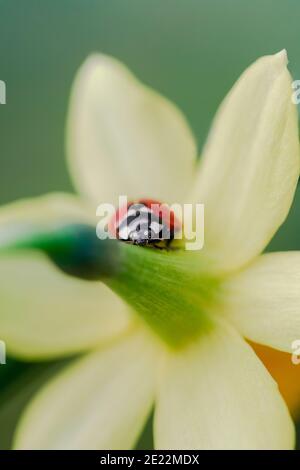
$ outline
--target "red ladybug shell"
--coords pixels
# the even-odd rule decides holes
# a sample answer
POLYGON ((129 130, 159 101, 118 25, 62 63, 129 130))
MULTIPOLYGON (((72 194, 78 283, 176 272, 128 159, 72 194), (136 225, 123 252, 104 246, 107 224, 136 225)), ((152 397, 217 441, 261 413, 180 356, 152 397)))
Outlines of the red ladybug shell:
POLYGON ((127 202, 129 203, 123 207, 119 207, 111 219, 108 224, 108 229, 111 236, 118 239, 118 229, 121 223, 126 217, 128 210, 132 205, 137 204, 141 204, 147 207, 156 217, 160 219, 162 223, 166 227, 173 233, 179 230, 181 226, 180 222, 175 216, 174 212, 170 210, 167 204, 160 203, 159 201, 150 199, 139 199, 141 200, 127 202))

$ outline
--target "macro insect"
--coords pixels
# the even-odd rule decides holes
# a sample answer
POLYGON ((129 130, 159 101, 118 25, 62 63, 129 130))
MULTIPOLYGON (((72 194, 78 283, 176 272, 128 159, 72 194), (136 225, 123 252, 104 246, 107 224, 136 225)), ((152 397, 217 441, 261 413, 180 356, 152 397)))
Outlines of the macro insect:
POLYGON ((109 225, 109 230, 118 240, 142 246, 151 246, 159 248, 168 248, 174 238, 175 232, 180 229, 180 224, 173 212, 169 209, 167 205, 154 200, 147 199, 143 199, 135 202, 130 202, 124 207, 119 208, 111 221, 109 225))

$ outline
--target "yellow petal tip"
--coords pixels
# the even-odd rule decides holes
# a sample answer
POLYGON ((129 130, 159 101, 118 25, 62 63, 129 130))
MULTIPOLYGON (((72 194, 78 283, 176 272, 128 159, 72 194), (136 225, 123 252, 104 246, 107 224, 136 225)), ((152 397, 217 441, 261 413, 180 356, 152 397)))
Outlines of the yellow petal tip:
POLYGON ((286 49, 282 49, 281 51, 275 54, 274 53, 274 58, 276 58, 281 65, 285 65, 285 67, 288 63, 288 58, 287 51, 286 49))

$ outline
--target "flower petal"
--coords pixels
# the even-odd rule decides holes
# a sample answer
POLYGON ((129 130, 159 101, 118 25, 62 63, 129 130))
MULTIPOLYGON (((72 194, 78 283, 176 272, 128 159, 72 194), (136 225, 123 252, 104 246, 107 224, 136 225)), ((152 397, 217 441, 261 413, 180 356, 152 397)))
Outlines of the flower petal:
POLYGON ((33 252, 2 257, 0 261, 0 327, 1 339, 5 341, 9 354, 28 359, 48 359, 77 352, 91 348, 100 342, 108 340, 128 329, 129 325, 128 309, 122 301, 103 284, 96 282, 87 282, 65 275, 50 262, 45 255, 33 252))
POLYGON ((76 186, 95 203, 116 203, 119 195, 126 195, 130 199, 136 199, 140 197, 153 198, 166 202, 180 202, 191 184, 196 158, 196 147, 190 130, 182 115, 173 104, 150 89, 142 85, 129 71, 126 67, 113 58, 98 54, 90 57, 79 70, 72 92, 68 123, 67 145, 70 167, 76 186))
POLYGON ((286 217, 292 202, 299 174, 299 149, 297 115, 296 108, 292 101, 291 77, 286 67, 287 62, 286 51, 270 56, 262 57, 246 70, 229 93, 218 112, 207 144, 205 148, 194 195, 195 200, 205 204, 205 247, 215 258, 220 270, 230 270, 242 266, 262 251, 286 217))
POLYGON ((227 289, 226 314, 244 336, 256 342, 287 352, 292 353, 292 342, 300 339, 300 252, 283 252, 281 253, 270 253, 261 256, 248 267, 228 281, 224 288, 227 289))
MULTIPOLYGON (((45 255, 39 252, 24 251, 0 255, 0 336, 6 343, 8 352, 14 355, 29 359, 51 358, 70 354, 90 348, 119 334, 129 327, 129 317, 127 307, 114 293, 101 283, 83 281, 65 275, 49 261, 45 255)), ((20 222, 44 224, 69 220, 73 222, 88 219, 89 215, 72 196, 52 195, 10 204, 0 210, 0 240, 5 237, 9 227, 18 226, 20 222)))
POLYGON ((140 333, 122 339, 106 349, 91 353, 68 368, 44 388, 30 404, 18 428, 15 443, 15 449, 127 449, 133 447, 142 429, 153 404, 154 389, 155 349, 147 334, 140 333))
POLYGON ((258 356, 279 386, 279 390, 288 406, 293 418, 297 420, 300 416, 300 368, 294 365, 291 360, 291 355, 265 346, 254 343, 251 343, 251 345, 258 356))
POLYGON ((160 391, 155 419, 155 435, 156 447, 164 449, 291 449, 294 444, 294 428, 286 406, 278 391, 276 384, 250 347, 233 330, 223 327, 211 331, 210 335, 204 336, 188 348, 168 358, 165 365, 165 370, 162 374, 160 391))

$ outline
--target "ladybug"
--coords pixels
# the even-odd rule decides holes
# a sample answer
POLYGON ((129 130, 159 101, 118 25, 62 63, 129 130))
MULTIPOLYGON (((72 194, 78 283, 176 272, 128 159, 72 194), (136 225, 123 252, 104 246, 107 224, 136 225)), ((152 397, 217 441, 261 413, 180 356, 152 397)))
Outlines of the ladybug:
POLYGON ((141 246, 151 246, 161 248, 168 247, 174 238, 174 234, 180 227, 180 223, 175 217, 174 212, 169 209, 167 205, 154 200, 146 199, 130 202, 125 206, 118 209, 108 225, 109 231, 113 236, 122 241, 141 246))

